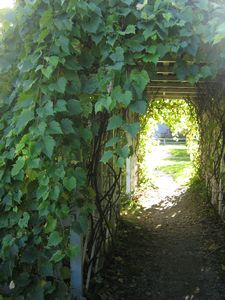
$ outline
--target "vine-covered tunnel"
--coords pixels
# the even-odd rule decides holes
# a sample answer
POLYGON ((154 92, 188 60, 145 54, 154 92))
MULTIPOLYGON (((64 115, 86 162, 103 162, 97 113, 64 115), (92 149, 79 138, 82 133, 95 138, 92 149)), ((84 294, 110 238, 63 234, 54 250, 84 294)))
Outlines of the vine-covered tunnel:
POLYGON ((199 130, 198 178, 207 192, 208 202, 213 204, 220 217, 224 215, 224 165, 225 111, 224 72, 225 68, 224 51, 225 40, 224 19, 225 4, 223 0, 179 0, 169 1, 109 0, 76 1, 70 0, 40 0, 32 1, 18 0, 13 8, 0 10, 0 200, 1 213, 0 226, 0 296, 4 299, 82 299, 89 291, 90 284, 94 283, 102 267, 105 255, 110 249, 115 236, 120 218, 121 204, 124 193, 131 194, 137 188, 136 173, 137 159, 136 154, 143 118, 151 115, 151 104, 156 100, 184 99, 194 107, 199 130))

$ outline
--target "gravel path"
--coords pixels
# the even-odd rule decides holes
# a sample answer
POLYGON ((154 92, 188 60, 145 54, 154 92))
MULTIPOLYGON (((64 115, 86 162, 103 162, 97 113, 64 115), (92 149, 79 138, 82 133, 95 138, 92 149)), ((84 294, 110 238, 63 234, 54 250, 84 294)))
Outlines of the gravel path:
POLYGON ((109 255, 105 269, 101 276, 101 283, 95 283, 95 296, 91 300, 99 299, 104 300, 178 300, 182 299, 189 300, 195 299, 210 300, 220 300, 225 299, 225 227, 219 220, 211 206, 204 202, 197 192, 177 189, 174 194, 156 201, 157 195, 147 195, 151 202, 145 201, 145 207, 141 207, 136 213, 123 216, 119 230, 119 234, 113 252, 109 255), (153 202, 151 196, 156 200, 153 202))

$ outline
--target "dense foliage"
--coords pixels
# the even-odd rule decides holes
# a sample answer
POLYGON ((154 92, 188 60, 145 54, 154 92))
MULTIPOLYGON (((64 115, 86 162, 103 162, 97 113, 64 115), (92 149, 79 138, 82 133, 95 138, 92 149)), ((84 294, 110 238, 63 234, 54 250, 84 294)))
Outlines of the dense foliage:
POLYGON ((30 1, 18 0, 15 11, 6 14, 2 23, 0 53, 0 107, 1 111, 0 128, 0 192, 1 202, 0 237, 1 241, 0 262, 0 284, 2 293, 11 295, 12 299, 71 299, 68 260, 78 250, 69 244, 70 228, 83 233, 86 228, 87 216, 96 204, 99 211, 99 199, 105 199, 98 190, 96 179, 99 174, 99 164, 113 161, 118 172, 122 167, 131 150, 125 141, 127 137, 134 137, 140 129, 138 114, 144 113, 146 108, 145 87, 155 75, 157 61, 168 54, 176 57, 175 70, 179 79, 187 78, 191 83, 212 76, 224 68, 223 52, 224 42, 221 35, 214 46, 214 37, 220 23, 220 10, 224 9, 224 5, 205 0, 190 1, 186 0, 160 0, 139 2, 132 0, 89 1, 61 0, 40 0, 30 1), (74 220, 74 207, 81 207, 81 217, 74 220))

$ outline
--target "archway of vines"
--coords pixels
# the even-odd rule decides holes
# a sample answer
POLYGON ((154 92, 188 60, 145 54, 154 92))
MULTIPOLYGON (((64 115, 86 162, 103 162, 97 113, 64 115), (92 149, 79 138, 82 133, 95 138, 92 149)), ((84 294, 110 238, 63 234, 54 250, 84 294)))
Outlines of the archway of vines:
POLYGON ((151 153, 158 150, 156 146, 159 142, 155 136, 156 132, 157 124, 164 124, 169 128, 175 142, 181 134, 185 139, 185 141, 192 164, 193 169, 188 176, 194 176, 199 170, 199 129, 195 106, 190 101, 181 99, 156 99, 149 102, 145 115, 141 119, 141 129, 139 133, 137 149, 138 167, 138 178, 139 184, 143 185, 144 189, 150 183, 150 187, 154 181, 151 164, 151 153))
MULTIPOLYGON (((0 129, 0 193, 1 203, 0 236, 1 240, 0 261, 0 294, 16 299, 72 299, 75 294, 82 295, 76 283, 77 256, 84 266, 84 282, 87 290, 92 275, 97 273, 101 265, 103 256, 114 234, 119 213, 119 200, 121 188, 124 184, 124 168, 126 160, 132 153, 133 140, 140 128, 139 115, 146 111, 146 87, 155 75, 158 61, 167 55, 173 56, 176 61, 174 69, 179 80, 185 79, 194 84, 201 80, 214 79, 224 68, 224 24, 221 20, 225 7, 223 1, 157 0, 153 1, 115 0, 106 1, 60 0, 17 0, 15 10, 5 14, 2 20, 0 54, 0 106, 1 110, 0 129), (80 247, 75 243, 80 236, 80 247)), ((202 142, 201 161, 202 173, 209 187, 222 187, 220 166, 224 145, 224 95, 220 79, 216 88, 214 84, 204 86, 206 93, 200 93, 195 102, 200 118, 200 138, 202 142)))

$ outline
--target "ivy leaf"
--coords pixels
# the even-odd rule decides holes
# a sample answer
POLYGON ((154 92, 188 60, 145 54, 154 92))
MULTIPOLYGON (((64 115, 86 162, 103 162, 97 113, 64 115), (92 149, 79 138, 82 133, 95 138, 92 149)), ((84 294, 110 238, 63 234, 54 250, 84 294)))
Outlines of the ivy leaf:
POLYGON ((102 156, 101 160, 100 161, 104 163, 106 163, 111 159, 113 155, 112 151, 105 151, 103 155, 102 156))
POLYGON ((65 100, 61 99, 57 101, 54 107, 54 112, 66 112, 68 111, 66 105, 67 104, 65 100))
POLYGON ((141 97, 144 90, 150 79, 149 80, 149 76, 147 72, 147 71, 144 70, 140 71, 136 69, 133 69, 130 75, 130 80, 132 83, 136 91, 138 96, 141 97))
POLYGON ((121 126, 123 123, 123 118, 122 120, 121 116, 116 115, 112 116, 109 120, 108 127, 107 125, 107 130, 111 130, 121 127, 121 126))
POLYGON ((46 10, 42 15, 40 19, 39 25, 40 23, 40 28, 47 27, 51 24, 53 16, 52 11, 50 10, 46 10))
POLYGON ((82 110, 81 106, 80 101, 72 99, 70 99, 67 104, 69 115, 77 115, 81 114, 82 110))
POLYGON ((129 145, 125 145, 124 147, 120 148, 117 149, 117 151, 118 155, 125 159, 129 156, 130 152, 130 148, 129 145))
POLYGON ((151 36, 156 33, 155 32, 153 29, 155 27, 153 25, 148 27, 144 30, 143 35, 145 40, 146 40, 151 36))
POLYGON ((59 61, 59 57, 57 56, 51 56, 49 57, 45 57, 45 59, 51 66, 56 67, 58 65, 59 61))
POLYGON ((132 103, 129 108, 130 108, 131 111, 137 113, 141 114, 145 112, 146 110, 146 105, 147 105, 145 101, 137 101, 133 103, 132 103))
POLYGON ((116 47, 115 51, 116 50, 112 55, 111 53, 110 58, 115 62, 123 62, 124 60, 124 49, 121 47, 116 47))
POLYGON ((59 46, 60 48, 61 46, 62 51, 69 55, 70 53, 70 51, 69 46, 70 42, 68 38, 62 35, 61 35, 58 40, 57 43, 59 46))
POLYGON ((55 229, 57 224, 57 220, 53 217, 50 215, 49 214, 47 222, 47 226, 45 228, 45 232, 48 233, 53 232, 55 229))
POLYGON ((49 194, 49 190, 47 185, 41 185, 39 186, 38 187, 38 188, 36 192, 36 195, 37 199, 41 199, 42 198, 44 200, 46 200, 49 194))
POLYGON ((61 122, 62 129, 65 134, 71 134, 75 132, 73 127, 73 123, 70 119, 66 118, 64 119, 62 119, 61 122))
POLYGON ((53 152, 54 148, 56 144, 55 140, 49 135, 48 135, 43 138, 44 146, 44 153, 51 159, 53 152))
POLYGON ((56 263, 62 260, 65 256, 65 254, 61 251, 63 250, 57 250, 52 256, 50 260, 50 262, 52 262, 56 263))
POLYGON ((119 103, 125 104, 124 105, 126 108, 130 103, 132 99, 132 93, 129 91, 125 91, 125 93, 123 93, 121 87, 119 86, 117 86, 113 89, 112 94, 113 99, 114 99, 119 103))
POLYGON ((47 246, 50 247, 54 247, 60 244, 62 240, 62 237, 58 231, 55 231, 51 233, 48 239, 48 243, 47 246))
POLYGON ((114 145, 119 141, 119 137, 114 137, 110 139, 105 145, 105 147, 110 147, 114 145))
POLYGON ((123 168, 125 164, 125 159, 123 157, 119 157, 115 163, 116 166, 120 168, 123 168))
POLYGON ((21 113, 17 119, 16 126, 17 133, 21 132, 26 126, 34 117, 34 112, 32 110, 28 109, 24 109, 21 113))
POLYGON ((67 190, 71 192, 72 190, 76 188, 77 181, 75 177, 73 176, 69 177, 65 177, 63 181, 63 184, 67 190))
POLYGON ((51 121, 49 125, 49 133, 52 134, 63 134, 61 127, 59 123, 60 122, 55 121, 51 121))
POLYGON ((19 175, 19 173, 24 166, 25 164, 25 158, 23 157, 19 157, 16 162, 13 166, 12 170, 11 172, 12 176, 16 176, 18 173, 19 175))
POLYGON ((126 29, 125 31, 119 31, 120 36, 121 35, 134 34, 135 34, 135 29, 136 31, 135 25, 133 25, 129 24, 126 29))
POLYGON ((82 22, 82 24, 81 24, 84 30, 90 33, 96 33, 96 32, 99 27, 101 23, 101 17, 100 17, 97 15, 96 15, 92 17, 87 21, 86 22, 82 22))
POLYGON ((29 223, 30 216, 28 212, 24 212, 21 219, 19 220, 18 224, 20 228, 26 228, 28 225, 28 221, 29 223))
POLYGON ((139 131, 140 130, 140 126, 139 122, 134 122, 136 123, 129 124, 125 124, 123 125, 123 129, 127 132, 133 137, 135 137, 139 131))
POLYGON ((98 100, 95 105, 95 113, 97 113, 103 111, 103 108, 107 109, 109 111, 111 110, 113 102, 111 96, 109 96, 102 98, 98 99, 98 100))
POLYGON ((42 68, 41 71, 44 76, 48 79, 50 79, 50 78, 52 74, 53 70, 52 66, 48 66, 47 68, 42 68))
POLYGON ((65 92, 66 87, 67 83, 67 81, 65 77, 60 77, 57 82, 55 86, 55 90, 62 94, 66 93, 65 92))

